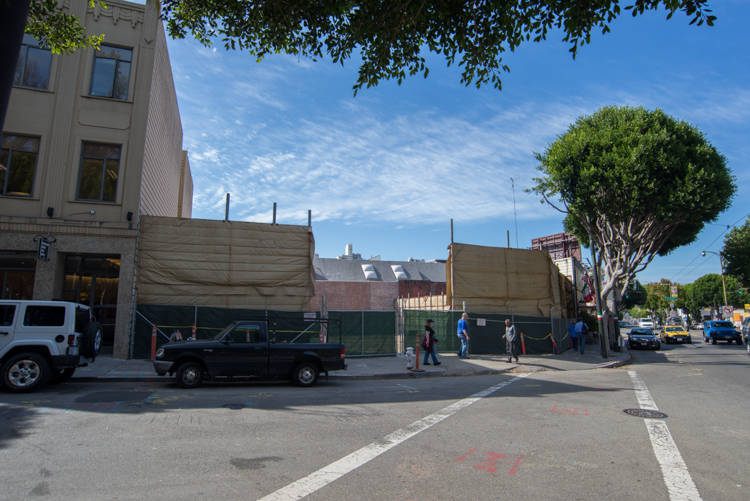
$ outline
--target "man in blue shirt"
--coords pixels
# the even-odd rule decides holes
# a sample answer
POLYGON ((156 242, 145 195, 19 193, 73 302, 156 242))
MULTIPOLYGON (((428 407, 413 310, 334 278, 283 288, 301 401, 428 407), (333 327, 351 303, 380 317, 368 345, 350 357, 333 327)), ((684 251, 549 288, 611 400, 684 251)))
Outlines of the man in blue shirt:
POLYGON ((578 332, 576 331, 576 327, 575 320, 571 319, 570 324, 568 328, 568 332, 570 336, 572 348, 574 352, 578 352, 578 332))
POLYGON ((458 355, 460 358, 465 359, 469 358, 468 355, 468 343, 469 339, 468 330, 468 315, 465 311, 458 323, 458 327, 457 334, 461 342, 461 346, 459 350, 458 355))

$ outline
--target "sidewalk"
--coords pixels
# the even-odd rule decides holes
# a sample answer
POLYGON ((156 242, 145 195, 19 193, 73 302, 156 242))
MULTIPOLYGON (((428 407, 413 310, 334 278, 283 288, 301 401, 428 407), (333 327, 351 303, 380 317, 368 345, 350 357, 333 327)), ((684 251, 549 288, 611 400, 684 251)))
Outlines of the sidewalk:
MULTIPOLYGON (((524 372, 581 370, 626 365, 632 360, 626 349, 621 353, 612 352, 609 358, 603 360, 596 346, 588 346, 589 350, 583 356, 569 350, 560 355, 532 355, 520 357, 520 363, 506 363, 504 355, 472 355, 470 359, 462 360, 454 354, 437 354, 441 365, 422 366, 423 357, 420 357, 420 368, 423 372, 410 371, 406 367, 406 359, 404 355, 366 358, 347 358, 348 370, 331 372, 329 377, 332 381, 417 378, 436 377, 461 377, 524 372)), ((73 379, 80 381, 130 381, 137 380, 153 382, 168 381, 173 378, 157 376, 150 360, 119 360, 106 355, 100 355, 92 365, 76 369, 73 379)))

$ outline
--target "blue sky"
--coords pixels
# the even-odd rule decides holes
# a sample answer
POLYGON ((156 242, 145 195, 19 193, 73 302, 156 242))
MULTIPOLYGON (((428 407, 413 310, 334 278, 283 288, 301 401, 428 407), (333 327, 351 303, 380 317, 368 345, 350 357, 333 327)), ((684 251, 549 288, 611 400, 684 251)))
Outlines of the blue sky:
POLYGON ((700 257, 703 250, 720 251, 727 225, 742 224, 750 211, 750 171, 746 166, 750 153, 750 36, 745 24, 750 15, 750 1, 724 0, 710 3, 718 19, 713 27, 688 25, 690 19, 679 13, 667 22, 664 11, 633 18, 626 14, 614 22, 608 35, 595 34, 574 62, 559 33, 552 33, 546 42, 523 44, 518 51, 503 58, 512 71, 503 75, 503 89, 466 87, 460 84, 460 68, 448 68, 441 56, 428 55, 429 78, 411 77, 399 85, 393 80, 352 95, 357 75, 356 60, 342 66, 325 59, 317 62, 279 54, 257 63, 247 52, 227 51, 220 44, 208 49, 191 39, 168 41, 170 57, 194 183, 193 218, 223 219, 225 194, 231 193, 230 219, 271 223, 273 202, 278 202, 277 223, 307 224, 307 211, 311 209, 317 252, 322 257, 337 257, 349 242, 364 258, 380 255, 383 260, 445 259, 450 241, 450 222, 453 218, 456 242, 505 247, 507 230, 513 247, 529 248, 532 238, 562 231, 562 216, 525 191, 537 174, 533 152, 541 152, 579 116, 613 104, 659 108, 698 127, 727 158, 740 190, 731 208, 703 230, 696 242, 654 262, 637 277, 644 283, 665 278, 685 284, 720 269, 717 256, 700 257), (515 179, 515 207, 511 180, 515 179))

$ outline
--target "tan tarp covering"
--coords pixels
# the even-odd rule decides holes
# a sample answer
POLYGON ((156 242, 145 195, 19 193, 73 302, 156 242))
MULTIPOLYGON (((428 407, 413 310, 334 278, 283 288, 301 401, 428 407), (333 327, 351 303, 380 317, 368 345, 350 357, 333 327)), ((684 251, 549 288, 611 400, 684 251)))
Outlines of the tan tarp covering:
POLYGON ((314 295, 315 276, 312 261, 314 253, 314 239, 311 229, 306 226, 278 225, 245 222, 172 218, 149 216, 143 216, 140 239, 137 299, 138 304, 193 305, 197 301, 197 305, 291 311, 308 311, 310 298, 314 295))
POLYGON ((565 290, 564 278, 547 251, 487 247, 455 243, 449 249, 450 253, 447 263, 447 294, 450 301, 452 297, 454 309, 461 309, 465 300, 467 310, 485 313, 512 313, 517 315, 548 316, 560 317, 566 314, 567 300, 565 290))

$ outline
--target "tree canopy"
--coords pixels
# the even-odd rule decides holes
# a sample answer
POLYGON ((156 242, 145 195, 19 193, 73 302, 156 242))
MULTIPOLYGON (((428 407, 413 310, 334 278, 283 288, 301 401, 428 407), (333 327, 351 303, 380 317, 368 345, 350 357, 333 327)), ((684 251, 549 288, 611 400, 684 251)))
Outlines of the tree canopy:
MULTIPOLYGON (((705 307, 720 306, 724 305, 724 288, 722 282, 722 278, 720 274, 707 274, 695 281, 690 289, 690 296, 689 301, 690 305, 696 309, 705 307)), ((727 302, 726 304, 736 307, 742 307, 745 294, 741 294, 739 281, 734 277, 725 275, 727 302)))
POLYGON ((444 55, 448 66, 457 62, 462 69, 461 83, 479 85, 490 84, 501 89, 500 73, 510 69, 501 60, 506 51, 512 52, 523 42, 544 40, 551 30, 562 30, 562 40, 570 44, 570 51, 574 58, 580 46, 590 43, 592 31, 608 32, 610 23, 625 10, 636 16, 651 10, 666 9, 668 18, 681 11, 691 19, 691 23, 712 25, 715 18, 707 7, 707 0, 633 0, 621 10, 620 0, 597 0, 586 2, 578 0, 502 0, 475 2, 458 0, 422 1, 394 0, 162 0, 162 11, 170 36, 179 39, 191 34, 204 45, 210 45, 213 38, 220 38, 227 49, 246 49, 259 60, 269 54, 284 53, 313 58, 331 57, 335 63, 361 58, 355 90, 376 85, 380 80, 397 79, 399 83, 409 75, 429 74, 423 51, 444 55))
MULTIPOLYGON (((58 4, 57 0, 32 0, 30 5, 25 32, 33 36, 54 53, 63 53, 68 54, 82 48, 91 47, 99 47, 105 35, 87 35, 79 20, 75 15, 67 14, 62 11, 62 6, 58 4)), ((105 3, 98 0, 88 0, 91 7, 96 3, 100 3, 106 9, 105 3)))
POLYGON ((590 245, 589 235, 600 250, 597 266, 603 267, 609 279, 602 291, 603 298, 618 285, 623 293, 637 272, 642 271, 658 255, 663 255, 694 240, 706 222, 714 221, 730 204, 736 190, 735 181, 726 164, 726 159, 709 143, 701 132, 688 123, 674 119, 660 110, 650 111, 643 108, 609 106, 579 119, 541 154, 536 154, 543 177, 535 178, 536 186, 530 190, 541 195, 545 201, 565 214, 566 229, 576 235, 584 245, 590 245))
POLYGON ((729 275, 736 277, 745 289, 750 288, 750 218, 742 226, 734 228, 731 231, 725 238, 724 247, 721 252, 724 262, 724 272, 729 275))

